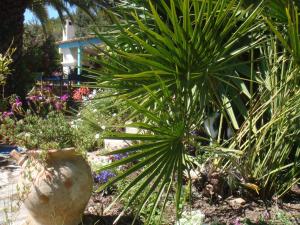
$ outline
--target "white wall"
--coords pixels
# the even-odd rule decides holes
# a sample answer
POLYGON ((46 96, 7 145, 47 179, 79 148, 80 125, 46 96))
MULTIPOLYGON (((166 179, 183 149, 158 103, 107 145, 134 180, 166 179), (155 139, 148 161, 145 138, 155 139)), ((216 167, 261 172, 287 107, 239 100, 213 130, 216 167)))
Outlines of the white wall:
MULTIPOLYGON (((61 49, 60 47, 59 52, 59 53, 63 55, 63 59, 62 63, 61 63, 63 67, 63 71, 64 75, 68 75, 70 73, 70 69, 74 69, 77 65, 77 48, 73 48, 71 49, 67 48, 61 49)), ((65 25, 63 31, 63 41, 66 41, 74 38, 75 36, 75 29, 73 25, 71 20, 67 19, 65 22, 65 25)))
POLYGON ((77 49, 72 49, 64 48, 66 49, 61 49, 61 53, 63 54, 63 60, 62 64, 63 68, 63 72, 66 76, 67 75, 70 73, 70 69, 74 69, 77 65, 77 49))
POLYGON ((65 26, 63 32, 63 41, 69 40, 75 37, 75 29, 71 20, 67 19, 65 22, 65 26))

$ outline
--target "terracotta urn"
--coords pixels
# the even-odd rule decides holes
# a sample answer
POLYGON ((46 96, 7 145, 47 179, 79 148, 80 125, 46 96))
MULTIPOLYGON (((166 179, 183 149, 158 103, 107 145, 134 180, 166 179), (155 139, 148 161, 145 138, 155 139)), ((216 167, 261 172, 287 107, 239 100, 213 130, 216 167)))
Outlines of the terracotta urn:
POLYGON ((50 150, 46 152, 40 151, 27 151, 25 157, 16 152, 11 153, 12 157, 17 160, 22 169, 18 185, 19 196, 29 213, 26 225, 78 225, 81 221, 81 217, 87 204, 92 192, 93 182, 91 170, 86 160, 72 148, 60 150, 50 150))

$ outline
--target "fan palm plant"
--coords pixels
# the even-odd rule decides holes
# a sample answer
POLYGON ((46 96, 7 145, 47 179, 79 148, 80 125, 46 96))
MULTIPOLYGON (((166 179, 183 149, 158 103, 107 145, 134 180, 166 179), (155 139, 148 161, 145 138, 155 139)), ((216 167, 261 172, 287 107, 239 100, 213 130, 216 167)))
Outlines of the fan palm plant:
POLYGON ((144 133, 138 134, 107 133, 104 137, 114 139, 139 140, 138 144, 111 153, 109 154, 128 153, 128 157, 104 167, 99 170, 111 169, 133 161, 138 162, 129 169, 113 179, 101 188, 102 189, 134 173, 140 174, 123 190, 119 197, 123 196, 134 187, 137 187, 135 194, 129 199, 129 204, 137 200, 141 193, 146 193, 138 211, 142 210, 151 196, 155 199, 147 224, 151 224, 153 214, 157 207, 165 208, 167 199, 175 193, 175 206, 179 218, 181 201, 184 191, 184 170, 188 175, 193 166, 195 161, 189 151, 191 147, 198 150, 209 149, 214 154, 226 157, 237 156, 241 152, 221 146, 226 142, 220 135, 213 137, 205 130, 204 121, 214 112, 218 112, 221 116, 220 128, 226 122, 233 131, 239 129, 241 123, 238 118, 242 121, 248 116, 245 103, 251 97, 244 81, 250 78, 250 74, 244 72, 247 65, 239 59, 241 55, 253 48, 261 41, 260 32, 261 23, 257 18, 261 10, 261 6, 255 7, 243 8, 239 0, 208 0, 202 1, 180 0, 160 1, 161 7, 149 1, 149 7, 144 7, 140 10, 133 10, 131 17, 134 21, 127 24, 118 24, 119 31, 116 38, 121 44, 103 35, 99 35, 109 47, 104 53, 106 57, 102 60, 94 60, 104 66, 106 70, 87 70, 96 81, 95 86, 100 87, 114 89, 117 96, 128 103, 132 110, 130 119, 138 121, 127 126, 139 128, 144 133), (210 139, 215 146, 211 149, 204 143, 210 139), (200 130, 206 134, 199 136, 194 134, 193 130, 200 130))

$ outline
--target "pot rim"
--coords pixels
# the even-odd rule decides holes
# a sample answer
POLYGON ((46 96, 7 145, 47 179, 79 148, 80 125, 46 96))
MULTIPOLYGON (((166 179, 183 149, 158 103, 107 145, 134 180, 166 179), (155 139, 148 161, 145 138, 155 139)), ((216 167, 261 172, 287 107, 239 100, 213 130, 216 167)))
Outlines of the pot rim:
POLYGON ((71 157, 82 156, 82 154, 76 151, 77 150, 73 147, 69 148, 58 149, 42 150, 38 150, 40 149, 34 150, 29 150, 25 152, 26 156, 36 158, 44 154, 46 157, 45 159, 46 161, 50 159, 61 158, 66 158, 71 157))
POLYGON ((75 150, 74 146, 69 148, 58 149, 44 150, 35 149, 37 150, 29 150, 22 154, 15 151, 11 152, 11 155, 14 160, 15 158, 15 160, 19 166, 22 166, 26 160, 30 157, 36 159, 42 155, 43 154, 44 154, 47 156, 43 159, 46 161, 58 159, 71 158, 81 156, 83 155, 75 150))
POLYGON ((51 149, 47 150, 39 149, 31 149, 26 151, 25 154, 30 155, 35 155, 44 153, 51 154, 59 152, 75 152, 75 147, 68 147, 70 148, 56 149, 51 149))

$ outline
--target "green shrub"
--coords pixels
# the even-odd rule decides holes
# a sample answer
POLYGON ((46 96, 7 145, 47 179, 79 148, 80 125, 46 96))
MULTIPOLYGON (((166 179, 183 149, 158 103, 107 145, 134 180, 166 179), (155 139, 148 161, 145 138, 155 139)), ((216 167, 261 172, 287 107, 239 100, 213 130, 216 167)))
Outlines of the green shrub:
POLYGON ((103 96, 108 95, 109 91, 104 92, 98 92, 94 99, 85 102, 79 111, 75 119, 71 123, 72 125, 83 138, 85 144, 86 142, 87 149, 92 150, 103 146, 103 139, 102 134, 105 129, 107 131, 118 130, 124 118, 124 108, 123 103, 111 97, 105 97, 103 96))

